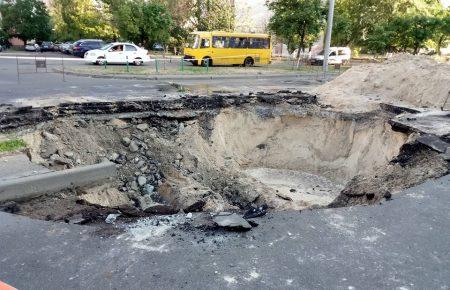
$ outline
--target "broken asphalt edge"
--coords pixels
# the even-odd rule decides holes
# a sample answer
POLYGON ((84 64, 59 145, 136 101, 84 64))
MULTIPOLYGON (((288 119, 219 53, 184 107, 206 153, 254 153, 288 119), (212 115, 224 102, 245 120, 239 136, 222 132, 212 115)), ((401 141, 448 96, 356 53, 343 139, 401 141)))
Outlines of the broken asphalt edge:
POLYGON ((106 181, 110 178, 116 176, 116 165, 111 162, 103 162, 98 164, 80 167, 72 169, 52 172, 2 181, 0 183, 0 202, 9 201, 13 201, 37 197, 44 194, 53 193, 66 189, 86 186, 98 184, 106 181))

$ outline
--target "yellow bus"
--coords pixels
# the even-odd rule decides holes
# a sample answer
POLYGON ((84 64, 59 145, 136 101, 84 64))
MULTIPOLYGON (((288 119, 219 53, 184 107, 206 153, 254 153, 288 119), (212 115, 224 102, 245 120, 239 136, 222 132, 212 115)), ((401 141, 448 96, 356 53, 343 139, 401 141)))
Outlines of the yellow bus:
POLYGON ((195 32, 190 35, 184 49, 184 60, 190 62, 196 66, 200 64, 203 66, 222 65, 239 65, 248 66, 268 64, 271 63, 271 57, 272 49, 270 36, 266 34, 240 33, 231 33, 219 31, 213 31, 211 32, 195 32))

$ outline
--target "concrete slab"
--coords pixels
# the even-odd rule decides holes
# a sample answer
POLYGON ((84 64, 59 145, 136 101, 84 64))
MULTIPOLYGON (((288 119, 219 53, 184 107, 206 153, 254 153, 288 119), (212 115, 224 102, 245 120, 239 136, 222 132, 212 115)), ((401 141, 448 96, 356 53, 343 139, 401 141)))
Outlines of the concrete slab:
POLYGON ((441 137, 450 136, 450 111, 430 111, 426 112, 417 114, 407 114, 401 115, 391 120, 390 123, 395 126, 424 134, 437 135, 435 136, 441 137))

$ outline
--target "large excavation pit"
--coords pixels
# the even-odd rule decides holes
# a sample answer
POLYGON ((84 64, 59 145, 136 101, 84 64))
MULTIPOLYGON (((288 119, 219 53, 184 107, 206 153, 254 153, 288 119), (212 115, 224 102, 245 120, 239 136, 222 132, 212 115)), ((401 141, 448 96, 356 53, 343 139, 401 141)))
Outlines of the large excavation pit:
POLYGON ((40 163, 52 170, 56 170, 97 163, 107 159, 117 164, 118 176, 105 185, 88 188, 74 188, 63 193, 54 193, 18 203, 22 214, 44 219, 65 220, 75 215, 96 212, 103 218, 110 210, 133 211, 133 216, 143 216, 155 213, 155 205, 163 206, 165 212, 190 211, 206 211, 213 212, 243 210, 252 205, 267 204, 272 210, 296 210, 375 203, 390 197, 398 191, 447 173, 447 164, 438 153, 417 143, 415 134, 395 131, 388 122, 394 115, 381 110, 369 113, 351 114, 336 112, 329 108, 322 108, 313 97, 303 94, 280 93, 279 95, 256 95, 244 97, 222 96, 155 102, 151 104, 66 104, 56 109, 58 117, 44 122, 23 137, 31 147, 29 154, 34 162, 40 163))

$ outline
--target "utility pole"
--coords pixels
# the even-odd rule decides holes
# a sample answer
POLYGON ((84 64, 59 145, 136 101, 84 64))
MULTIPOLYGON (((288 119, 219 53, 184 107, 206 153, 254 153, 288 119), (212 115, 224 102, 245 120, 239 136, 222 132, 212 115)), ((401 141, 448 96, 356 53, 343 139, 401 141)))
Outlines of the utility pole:
POLYGON ((327 28, 325 42, 323 68, 325 78, 328 71, 328 61, 330 52, 331 40, 333 23, 334 13, 335 0, 329 0, 329 7, 327 24, 327 28))

